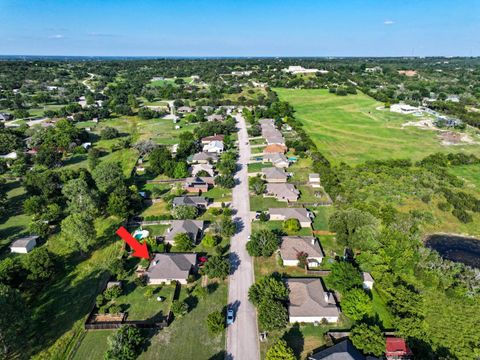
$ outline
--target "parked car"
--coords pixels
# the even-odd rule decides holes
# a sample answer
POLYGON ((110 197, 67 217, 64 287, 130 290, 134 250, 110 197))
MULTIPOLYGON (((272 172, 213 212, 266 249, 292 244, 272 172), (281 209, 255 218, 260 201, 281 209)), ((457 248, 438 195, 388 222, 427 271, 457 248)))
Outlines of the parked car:
POLYGON ((226 321, 227 325, 229 325, 233 324, 234 318, 234 313, 233 308, 232 310, 231 308, 227 310, 227 317, 226 321))

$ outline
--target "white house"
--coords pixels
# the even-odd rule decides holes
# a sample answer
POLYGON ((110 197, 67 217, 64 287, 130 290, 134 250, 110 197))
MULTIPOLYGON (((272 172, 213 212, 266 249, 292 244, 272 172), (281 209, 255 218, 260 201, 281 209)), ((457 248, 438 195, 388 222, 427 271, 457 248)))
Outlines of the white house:
POLYGON ((223 152, 224 150, 224 145, 223 141, 216 140, 208 143, 203 146, 203 152, 212 153, 216 153, 218 154, 223 152))
POLYGON ((33 248, 35 248, 37 244, 36 241, 39 237, 40 236, 33 235, 15 240, 10 247, 12 253, 26 253, 30 252, 33 248))
POLYGON ((415 115, 421 113, 421 110, 417 107, 412 106, 407 104, 392 104, 390 107, 390 111, 402 114, 406 114, 415 115))
POLYGON ((321 187, 320 182, 320 175, 316 173, 312 173, 310 174, 309 175, 309 184, 314 188, 319 188, 321 187))
POLYGON ((308 236, 283 236, 280 248, 280 253, 284 266, 298 266, 299 262, 298 255, 302 253, 307 254, 307 263, 308 267, 318 267, 322 262, 324 255, 319 243, 314 237, 308 236))
POLYGON ((289 300, 288 311, 290 323, 311 323, 320 322, 325 319, 328 323, 335 323, 339 320, 340 310, 332 293, 325 289, 321 278, 290 278, 286 280, 286 284, 289 290, 289 300))

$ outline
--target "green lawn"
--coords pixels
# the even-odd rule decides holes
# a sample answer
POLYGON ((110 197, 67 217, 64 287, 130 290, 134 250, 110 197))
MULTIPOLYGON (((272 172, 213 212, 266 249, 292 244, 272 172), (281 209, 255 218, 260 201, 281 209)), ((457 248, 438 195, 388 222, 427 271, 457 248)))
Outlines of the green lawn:
POLYGON ((315 215, 314 221, 313 222, 313 226, 314 230, 321 230, 325 231, 329 230, 328 224, 328 220, 330 215, 334 208, 330 207, 319 207, 315 209, 310 209, 315 215))
POLYGON ((219 186, 215 186, 215 187, 206 192, 201 195, 205 197, 209 198, 214 202, 231 202, 232 200, 232 193, 231 189, 226 189, 219 186))
POLYGON ((266 211, 270 208, 282 208, 287 206, 286 202, 283 202, 279 201, 272 197, 264 197, 261 195, 251 195, 250 198, 250 207, 251 211, 266 211))
POLYGON ((354 164, 363 162, 367 160, 374 160, 394 158, 410 158, 414 160, 418 160, 433 152, 454 152, 461 151, 470 152, 480 155, 480 145, 461 145, 453 147, 443 146, 437 138, 437 131, 424 130, 410 126, 401 128, 403 123, 419 120, 417 117, 398 114, 383 110, 377 110, 376 107, 384 105, 361 93, 347 96, 337 96, 324 89, 292 89, 274 88, 281 100, 289 102, 296 109, 296 118, 304 124, 304 129, 318 147, 329 159, 335 163, 345 162, 354 164))
POLYGON ((99 360, 103 359, 104 354, 107 349, 107 339, 115 331, 109 330, 98 330, 94 331, 88 331, 86 332, 82 341, 74 356, 73 355, 73 360, 82 360, 89 359, 94 360, 98 359, 99 360))
POLYGON ((248 164, 248 172, 250 173, 254 173, 259 172, 264 168, 272 167, 272 165, 270 164, 266 164, 259 162, 261 163, 254 163, 248 164))
POLYGON ((27 196, 25 190, 16 180, 3 185, 6 189, 8 202, 6 208, 7 212, 4 218, 0 219, 0 256, 8 253, 7 249, 11 242, 16 238, 28 234, 28 226, 30 222, 30 216, 23 213, 23 202, 27 196))

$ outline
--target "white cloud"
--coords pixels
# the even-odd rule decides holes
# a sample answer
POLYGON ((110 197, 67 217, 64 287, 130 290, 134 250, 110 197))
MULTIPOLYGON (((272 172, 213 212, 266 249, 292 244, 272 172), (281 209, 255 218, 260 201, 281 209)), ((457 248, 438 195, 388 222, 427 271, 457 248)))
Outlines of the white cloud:
POLYGON ((391 20, 386 20, 382 23, 384 23, 384 25, 391 25, 395 24, 395 21, 391 20))
POLYGON ((120 35, 109 33, 101 33, 91 32, 86 34, 88 35, 86 36, 93 37, 104 37, 109 38, 113 37, 117 37, 120 35))
POLYGON ((64 37, 64 35, 58 34, 54 34, 56 35, 51 35, 47 38, 52 39, 63 39, 64 37))

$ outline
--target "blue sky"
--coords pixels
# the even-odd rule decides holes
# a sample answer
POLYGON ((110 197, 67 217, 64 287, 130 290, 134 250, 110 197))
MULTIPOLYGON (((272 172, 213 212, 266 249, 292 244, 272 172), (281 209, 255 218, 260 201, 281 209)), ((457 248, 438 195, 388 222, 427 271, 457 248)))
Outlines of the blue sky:
POLYGON ((95 0, 0 0, 0 54, 40 55, 171 56, 373 56, 480 55, 480 0, 296 0, 95 0))

